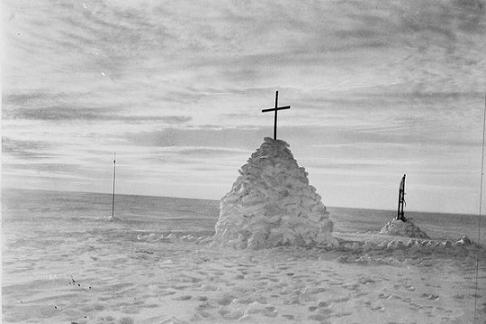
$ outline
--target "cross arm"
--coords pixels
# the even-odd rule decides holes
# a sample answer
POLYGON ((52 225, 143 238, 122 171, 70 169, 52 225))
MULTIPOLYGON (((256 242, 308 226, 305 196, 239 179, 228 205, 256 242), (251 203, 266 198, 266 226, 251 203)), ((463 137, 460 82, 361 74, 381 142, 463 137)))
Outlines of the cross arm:
POLYGON ((284 107, 271 108, 267 109, 263 109, 262 112, 266 112, 279 110, 290 109, 290 106, 282 106, 284 107))

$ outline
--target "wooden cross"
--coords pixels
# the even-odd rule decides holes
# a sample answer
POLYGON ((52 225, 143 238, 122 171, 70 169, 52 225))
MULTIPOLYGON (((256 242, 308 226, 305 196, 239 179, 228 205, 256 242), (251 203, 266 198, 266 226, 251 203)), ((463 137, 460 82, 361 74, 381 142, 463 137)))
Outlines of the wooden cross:
POLYGON ((278 139, 277 138, 277 111, 279 110, 290 109, 290 106, 288 106, 278 107, 278 91, 276 91, 275 103, 275 107, 274 108, 264 109, 261 111, 264 112, 274 111, 274 140, 278 139))

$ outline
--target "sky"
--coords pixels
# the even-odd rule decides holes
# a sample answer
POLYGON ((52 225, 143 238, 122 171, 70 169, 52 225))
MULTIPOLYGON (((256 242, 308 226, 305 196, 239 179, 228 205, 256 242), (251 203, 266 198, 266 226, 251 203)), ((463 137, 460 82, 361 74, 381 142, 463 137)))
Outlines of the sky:
POLYGON ((117 153, 117 193, 219 199, 230 190, 240 168, 268 135, 272 136, 273 116, 260 110, 274 106, 275 91, 279 90, 279 104, 292 107, 279 113, 278 136, 289 143, 295 158, 309 173, 309 180, 321 196, 325 205, 364 208, 396 209, 400 176, 407 174, 407 210, 464 213, 477 213, 479 203, 482 127, 486 85, 486 2, 477 0, 339 1, 220 1, 4 0, 2 6, 2 187, 9 188, 112 192, 113 152, 117 153))

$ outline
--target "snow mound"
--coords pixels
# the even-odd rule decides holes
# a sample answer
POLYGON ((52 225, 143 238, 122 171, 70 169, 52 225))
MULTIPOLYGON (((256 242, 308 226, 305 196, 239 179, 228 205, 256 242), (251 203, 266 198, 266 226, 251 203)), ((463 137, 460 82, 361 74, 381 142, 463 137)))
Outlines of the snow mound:
POLYGON ((230 191, 220 200, 220 213, 216 228, 214 241, 237 248, 249 248, 253 249, 268 248, 283 245, 311 246, 337 244, 332 235, 333 223, 329 218, 326 209, 314 187, 310 185, 305 169, 299 166, 289 149, 289 145, 284 141, 266 137, 262 145, 239 170, 240 174, 230 191))
POLYGON ((400 221, 402 220, 393 219, 386 224, 381 230, 380 233, 383 234, 408 237, 428 239, 430 237, 424 232, 410 220, 405 221, 407 222, 400 221))
POLYGON ((465 235, 463 235, 460 239, 455 242, 456 245, 463 246, 469 246, 473 245, 473 242, 465 235))

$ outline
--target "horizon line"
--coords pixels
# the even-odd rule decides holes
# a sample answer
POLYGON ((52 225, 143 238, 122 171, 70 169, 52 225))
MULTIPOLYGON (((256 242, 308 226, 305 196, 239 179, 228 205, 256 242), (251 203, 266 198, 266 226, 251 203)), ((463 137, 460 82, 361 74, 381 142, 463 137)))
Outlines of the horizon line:
MULTIPOLYGON (((94 194, 98 194, 113 195, 109 192, 89 191, 69 190, 36 189, 30 188, 8 187, 1 186, 2 193, 5 189, 9 190, 30 191, 59 192, 82 193, 94 194)), ((165 198, 179 199, 200 200, 213 201, 217 202, 221 199, 196 198, 192 197, 169 196, 153 195, 144 194, 128 193, 117 193, 116 196, 138 196, 142 197, 165 198)), ((433 214, 456 215, 461 215, 481 217, 485 217, 486 214, 471 213, 463 212, 445 212, 431 211, 415 210, 411 209, 406 212, 421 213, 433 214)), ((326 208, 339 208, 354 209, 365 210, 388 211, 396 213, 396 210, 392 209, 373 208, 363 207, 357 207, 339 206, 327 205, 323 203, 326 208)))

